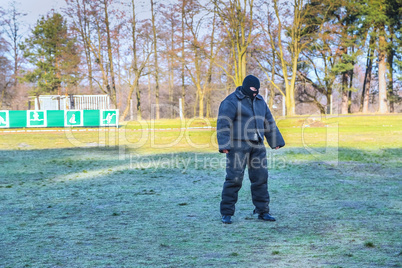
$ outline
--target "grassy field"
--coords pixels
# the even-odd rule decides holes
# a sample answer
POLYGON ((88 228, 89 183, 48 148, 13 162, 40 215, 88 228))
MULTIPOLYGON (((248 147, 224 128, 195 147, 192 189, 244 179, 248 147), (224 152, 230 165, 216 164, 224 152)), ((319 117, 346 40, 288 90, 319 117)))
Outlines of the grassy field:
POLYGON ((402 199, 402 115, 392 116, 357 116, 353 117, 276 119, 288 145, 277 151, 268 150, 269 180, 272 214, 277 218, 276 222, 260 222, 252 212, 250 185, 246 175, 239 197, 233 225, 220 224, 219 205, 221 188, 224 180, 224 155, 216 153, 214 129, 179 130, 180 127, 214 127, 215 121, 196 120, 182 123, 172 120, 162 120, 154 124, 129 122, 119 130, 101 131, 4 132, 0 133, 0 267, 227 267, 402 267, 402 199), (158 130, 141 130, 140 124, 158 130))

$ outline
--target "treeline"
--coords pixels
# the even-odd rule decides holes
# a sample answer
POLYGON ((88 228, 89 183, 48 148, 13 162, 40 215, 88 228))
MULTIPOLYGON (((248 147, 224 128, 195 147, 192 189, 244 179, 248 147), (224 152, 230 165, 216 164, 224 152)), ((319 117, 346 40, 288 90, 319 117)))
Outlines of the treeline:
POLYGON ((21 34, 23 15, 14 1, 0 9, 2 31, 0 37, 0 109, 25 109, 27 95, 36 96, 43 94, 108 94, 114 106, 121 110, 122 119, 127 119, 134 114, 138 118, 170 118, 178 116, 179 99, 186 117, 216 117, 218 105, 223 98, 241 84, 247 74, 254 74, 261 79, 261 93, 266 97, 271 108, 277 109, 284 100, 287 116, 319 110, 323 114, 335 111, 344 114, 354 112, 397 112, 401 102, 402 60, 402 2, 398 0, 233 0, 178 0, 167 3, 155 0, 66 0, 66 8, 59 12, 52 11, 39 19, 28 34, 21 34), (139 13, 145 4, 148 12, 139 13))

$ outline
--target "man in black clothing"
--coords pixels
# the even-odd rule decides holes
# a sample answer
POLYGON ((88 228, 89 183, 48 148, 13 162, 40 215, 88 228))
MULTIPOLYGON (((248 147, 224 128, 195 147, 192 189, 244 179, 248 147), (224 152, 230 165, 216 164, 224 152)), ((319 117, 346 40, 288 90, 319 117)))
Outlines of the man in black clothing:
POLYGON ((243 85, 239 87, 232 93, 224 99, 220 105, 217 126, 217 136, 219 147, 219 151, 226 154, 227 159, 226 168, 226 178, 223 186, 222 199, 220 206, 220 210, 222 217, 222 222, 228 224, 232 223, 231 218, 234 214, 239 191, 241 187, 246 165, 248 166, 249 178, 251 182, 251 186, 252 200, 255 207, 254 213, 258 213, 258 218, 267 221, 276 221, 269 213, 269 196, 267 184, 268 176, 266 150, 264 143, 264 136, 267 140, 269 145, 272 149, 279 149, 285 145, 284 140, 267 105, 263 99, 259 94, 260 82, 255 76, 249 75, 243 80, 243 85))

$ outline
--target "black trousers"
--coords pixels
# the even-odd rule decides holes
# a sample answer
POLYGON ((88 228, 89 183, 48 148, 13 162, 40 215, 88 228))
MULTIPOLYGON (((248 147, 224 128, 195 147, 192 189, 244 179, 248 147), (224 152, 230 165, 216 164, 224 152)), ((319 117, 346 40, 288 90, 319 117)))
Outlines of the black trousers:
POLYGON ((238 192, 242 186, 242 183, 246 166, 248 167, 249 178, 251 183, 251 187, 252 201, 255 207, 255 212, 259 214, 269 212, 269 203, 270 199, 267 186, 268 176, 266 152, 265 145, 261 142, 239 141, 234 141, 234 145, 226 156, 226 177, 223 185, 222 198, 220 205, 220 209, 221 215, 234 215, 235 211, 235 205, 238 199, 238 192))

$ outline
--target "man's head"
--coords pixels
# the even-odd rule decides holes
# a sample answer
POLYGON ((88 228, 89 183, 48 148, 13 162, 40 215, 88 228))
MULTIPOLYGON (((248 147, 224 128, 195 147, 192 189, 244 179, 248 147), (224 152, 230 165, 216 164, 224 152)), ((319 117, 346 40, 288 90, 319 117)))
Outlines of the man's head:
POLYGON ((260 84, 260 82, 258 78, 252 75, 249 75, 244 78, 242 86, 242 90, 243 94, 244 94, 250 97, 250 98, 254 98, 259 92, 260 84))

